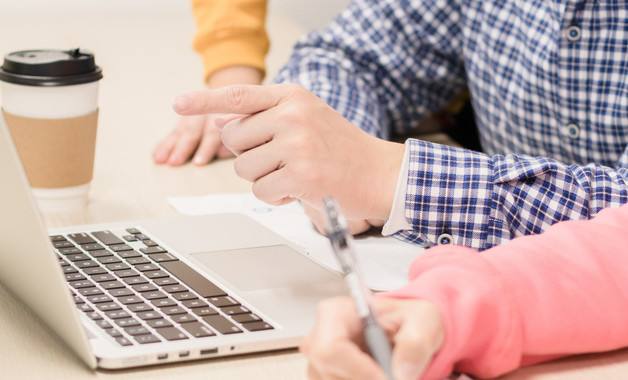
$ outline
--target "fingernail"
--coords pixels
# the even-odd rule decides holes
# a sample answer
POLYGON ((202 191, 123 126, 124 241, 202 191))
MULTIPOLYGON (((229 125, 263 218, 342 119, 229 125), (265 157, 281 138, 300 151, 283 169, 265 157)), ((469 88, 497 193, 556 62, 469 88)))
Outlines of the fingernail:
POLYGON ((204 158, 202 156, 198 155, 194 157, 194 164, 199 165, 201 165, 205 163, 204 158))
POLYGON ((423 372, 427 363, 427 362, 420 364, 411 363, 407 362, 402 362, 397 369, 396 378, 403 380, 417 380, 423 372))
POLYGON ((181 112, 185 111, 189 109, 191 105, 191 101, 189 97, 185 95, 181 95, 176 97, 173 103, 173 105, 176 111, 181 112))

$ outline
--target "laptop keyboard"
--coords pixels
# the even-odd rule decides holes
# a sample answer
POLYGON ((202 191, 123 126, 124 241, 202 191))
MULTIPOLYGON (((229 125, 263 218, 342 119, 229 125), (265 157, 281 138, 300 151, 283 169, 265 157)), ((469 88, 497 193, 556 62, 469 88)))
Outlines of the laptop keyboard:
POLYGON ((129 228, 116 235, 113 231, 100 231, 50 236, 51 240, 58 253, 59 261, 74 298, 77 308, 120 345, 125 346, 216 336, 223 334, 240 334, 273 329, 273 327, 226 292, 174 256, 136 228, 129 228))

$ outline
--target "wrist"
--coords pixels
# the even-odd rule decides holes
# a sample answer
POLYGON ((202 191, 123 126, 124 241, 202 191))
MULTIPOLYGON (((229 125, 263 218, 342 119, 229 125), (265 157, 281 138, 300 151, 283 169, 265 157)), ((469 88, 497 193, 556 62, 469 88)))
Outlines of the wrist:
POLYGON ((256 67, 243 65, 235 65, 223 68, 216 71, 210 75, 207 82, 207 86, 211 89, 223 87, 236 84, 247 84, 258 85, 262 83, 263 77, 262 71, 256 67))
POLYGON ((397 188, 400 171, 402 167, 405 154, 405 145, 400 143, 378 140, 382 143, 384 160, 382 160, 377 176, 372 183, 380 183, 380 186, 374 187, 377 193, 373 197, 374 203, 372 209, 372 217, 384 221, 388 219, 391 213, 397 188))

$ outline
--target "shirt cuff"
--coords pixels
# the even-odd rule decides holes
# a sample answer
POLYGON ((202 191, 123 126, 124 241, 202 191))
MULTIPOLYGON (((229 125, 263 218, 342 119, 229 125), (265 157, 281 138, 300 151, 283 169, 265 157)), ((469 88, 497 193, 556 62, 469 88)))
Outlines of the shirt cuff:
POLYGON ((405 145, 405 151, 402 166, 399 172, 395 195, 394 197, 390 215, 382 230, 382 235, 389 236, 394 234, 400 231, 413 229, 411 225, 406 219, 405 214, 405 202, 407 186, 409 154, 409 147, 407 143, 405 145))

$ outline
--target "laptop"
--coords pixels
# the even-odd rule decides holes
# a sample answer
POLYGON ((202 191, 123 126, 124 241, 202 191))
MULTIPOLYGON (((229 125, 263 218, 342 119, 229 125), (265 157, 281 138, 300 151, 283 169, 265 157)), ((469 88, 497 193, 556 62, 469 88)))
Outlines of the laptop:
POLYGON ((324 298, 348 293, 340 274, 320 265, 308 257, 307 252, 247 216, 239 214, 221 214, 70 227, 48 231, 44 226, 8 129, 0 116, 0 175, 2 179, 0 202, 0 281, 45 323, 91 368, 117 369, 290 348, 296 347, 313 324, 316 304, 324 298))

